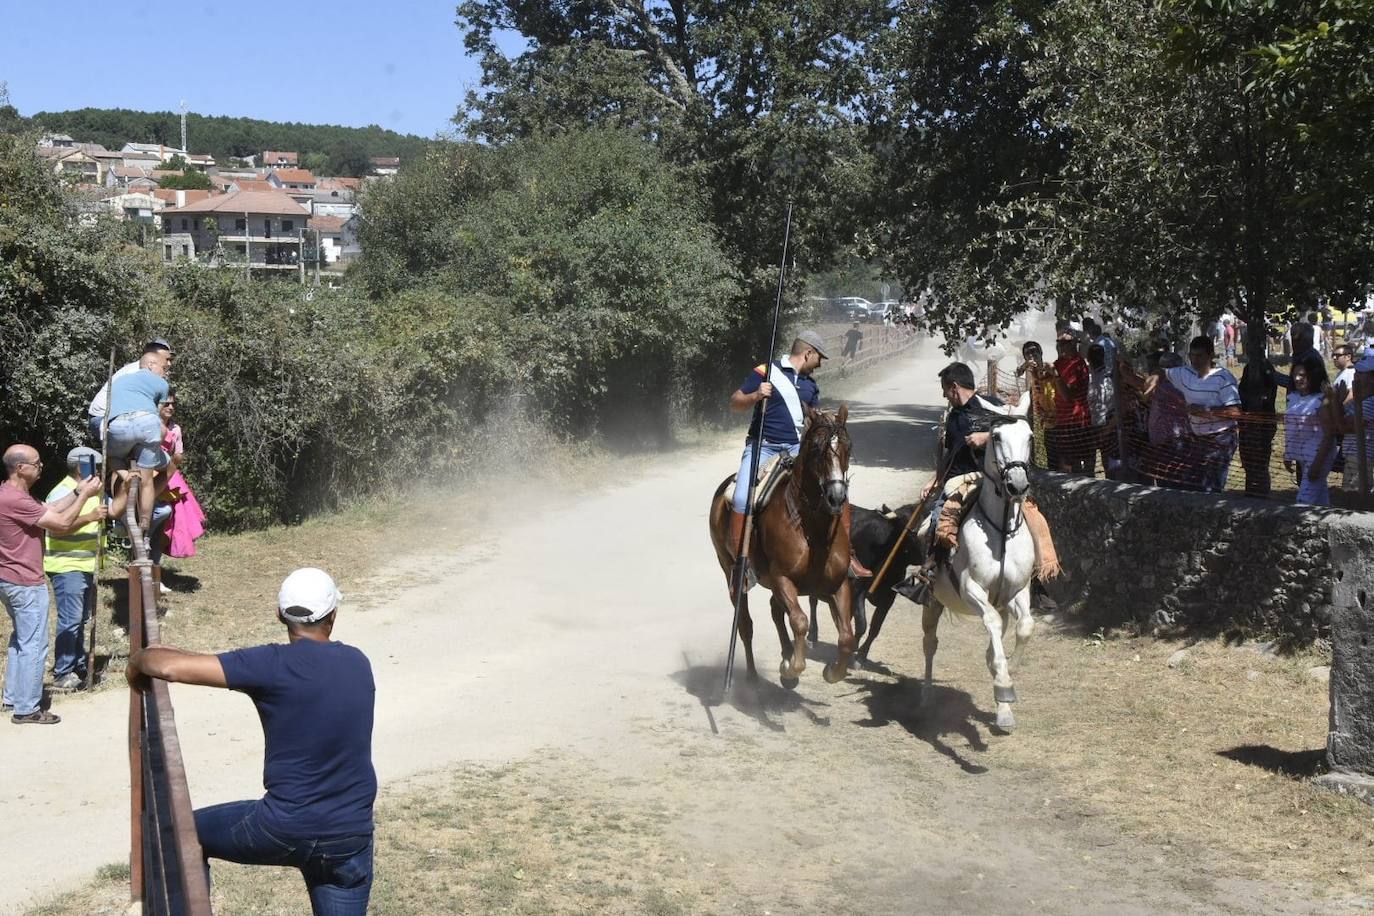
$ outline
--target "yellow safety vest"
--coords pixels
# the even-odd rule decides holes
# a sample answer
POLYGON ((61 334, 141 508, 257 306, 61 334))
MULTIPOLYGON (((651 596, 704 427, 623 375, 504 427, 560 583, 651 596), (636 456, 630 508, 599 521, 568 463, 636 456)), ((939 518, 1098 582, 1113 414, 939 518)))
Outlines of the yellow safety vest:
MULTIPOLYGON (((85 572, 92 573, 96 571, 99 523, 92 521, 71 534, 60 536, 45 531, 44 573, 85 572)), ((79 482, 70 475, 51 490, 46 499, 49 504, 59 501, 77 488, 79 482)), ((99 504, 99 495, 90 496, 82 508, 81 514, 91 513, 99 504)))

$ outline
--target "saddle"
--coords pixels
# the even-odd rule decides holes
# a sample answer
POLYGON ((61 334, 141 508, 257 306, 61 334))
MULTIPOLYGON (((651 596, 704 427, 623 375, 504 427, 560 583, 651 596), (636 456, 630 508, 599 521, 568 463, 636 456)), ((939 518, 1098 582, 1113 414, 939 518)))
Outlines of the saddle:
MULTIPOLYGON (((975 507, 982 480, 981 475, 978 479, 956 487, 947 497, 935 526, 934 544, 944 560, 951 556, 958 546, 959 532, 963 523, 975 507)), ((1062 570, 1047 521, 1034 502, 1028 499, 1022 503, 1023 513, 1034 543, 1036 561, 1035 576, 1044 581, 1060 576, 1062 570)))
MULTIPOLYGON (((790 455, 782 455, 775 458, 768 464, 759 468, 760 485, 756 488, 753 512, 756 516, 766 507, 772 497, 787 479, 796 460, 790 455)), ((738 474, 731 476, 729 485, 724 494, 727 503, 732 499, 738 474)))

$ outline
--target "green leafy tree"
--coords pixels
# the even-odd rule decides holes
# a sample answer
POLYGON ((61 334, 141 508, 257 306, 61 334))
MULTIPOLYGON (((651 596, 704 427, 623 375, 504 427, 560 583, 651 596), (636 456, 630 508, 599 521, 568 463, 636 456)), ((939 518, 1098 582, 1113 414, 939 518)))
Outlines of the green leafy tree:
POLYGON ((593 126, 632 129, 658 145, 664 158, 687 166, 708 190, 709 217, 740 268, 746 300, 736 319, 754 334, 743 343, 757 352, 766 327, 787 200, 795 200, 794 250, 800 274, 823 267, 850 244, 862 219, 871 173, 869 151, 859 126, 869 89, 866 48, 889 22, 889 5, 878 0, 687 4, 682 0, 609 0, 597 3, 534 4, 518 0, 466 0, 457 9, 468 50, 482 59, 483 79, 457 120, 473 135, 495 143, 593 126), (500 31, 516 31, 527 43, 526 50, 509 59, 494 40, 500 31))
MULTIPOLYGON (((679 379, 693 379, 696 367, 717 348, 738 291, 733 271, 707 221, 701 195, 649 145, 627 131, 576 131, 557 137, 522 140, 497 149, 459 145, 434 154, 394 180, 369 190, 363 200, 362 258, 358 274, 381 296, 434 285, 492 302, 502 311, 491 332, 508 336, 516 386, 562 430, 604 430, 660 439, 666 436, 670 412, 656 380, 665 372, 679 379)), ((684 402, 698 393, 688 381, 676 393, 684 402)))
POLYGON ((935 2, 902 5, 894 27, 876 44, 873 59, 880 89, 873 103, 872 142, 879 158, 873 209, 877 218, 866 227, 864 250, 900 278, 908 292, 928 296, 927 320, 956 341, 971 332, 992 332, 1028 304, 1024 288, 1012 298, 990 290, 1025 282, 992 244, 1000 225, 994 208, 1042 194, 1057 177, 1066 143, 1063 131, 1045 116, 1045 103, 1028 68, 1039 56, 1047 4, 1041 0, 999 0, 987 3, 935 2))
POLYGON ((207 190, 212 188, 213 184, 210 179, 205 173, 194 170, 189 170, 182 172, 178 172, 158 177, 159 187, 166 189, 191 190, 207 190))
POLYGON ((317 175, 329 174, 330 158, 327 153, 319 152, 310 152, 302 155, 301 160, 302 167, 311 172, 317 175))

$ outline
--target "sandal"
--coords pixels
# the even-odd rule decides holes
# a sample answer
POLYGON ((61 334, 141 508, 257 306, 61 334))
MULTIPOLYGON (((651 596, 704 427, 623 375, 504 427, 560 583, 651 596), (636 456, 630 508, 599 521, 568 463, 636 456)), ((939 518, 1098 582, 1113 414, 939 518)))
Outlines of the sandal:
POLYGON ((40 710, 23 716, 16 714, 11 716, 11 722, 15 724, 58 724, 62 719, 57 715, 47 710, 40 710))

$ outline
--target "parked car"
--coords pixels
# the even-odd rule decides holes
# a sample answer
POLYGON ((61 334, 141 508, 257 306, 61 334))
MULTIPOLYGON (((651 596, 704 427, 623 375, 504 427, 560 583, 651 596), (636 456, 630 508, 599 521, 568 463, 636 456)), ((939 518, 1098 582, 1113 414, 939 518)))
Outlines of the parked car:
MULTIPOLYGON (((844 312, 847 319, 854 321, 874 321, 874 314, 875 304, 863 297, 851 296, 849 297, 841 297, 837 301, 844 312)), ((877 320, 881 319, 881 309, 877 313, 877 320)))

